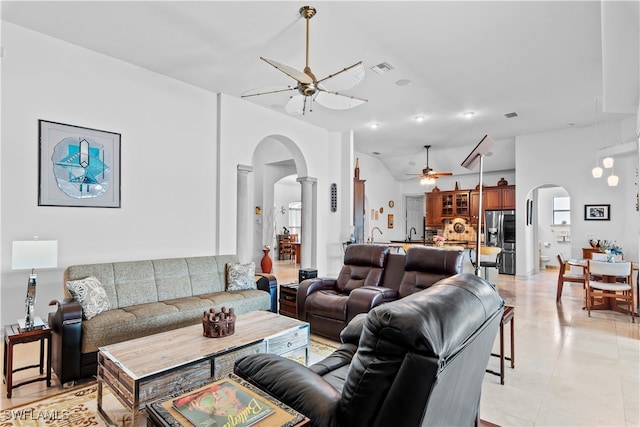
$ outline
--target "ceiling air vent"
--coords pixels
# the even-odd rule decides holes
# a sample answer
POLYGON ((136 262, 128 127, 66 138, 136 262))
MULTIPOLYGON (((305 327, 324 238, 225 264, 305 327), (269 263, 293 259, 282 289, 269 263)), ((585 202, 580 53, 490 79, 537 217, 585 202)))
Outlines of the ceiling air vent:
POLYGON ((391 64, 387 62, 383 62, 374 66, 370 67, 371 70, 379 74, 383 74, 394 69, 395 67, 391 64))
POLYGON ((518 117, 518 114, 515 112, 509 112, 511 113, 507 113, 503 115, 507 118, 511 118, 518 117))

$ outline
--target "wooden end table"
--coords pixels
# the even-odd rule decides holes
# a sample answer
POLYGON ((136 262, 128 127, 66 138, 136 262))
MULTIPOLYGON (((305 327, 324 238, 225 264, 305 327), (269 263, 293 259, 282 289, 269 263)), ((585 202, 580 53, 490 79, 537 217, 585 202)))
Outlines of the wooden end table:
POLYGON ((4 362, 3 374, 7 389, 7 398, 11 398, 12 394, 12 389, 30 383, 46 380, 47 387, 51 387, 51 330, 48 325, 36 329, 28 330, 21 330, 18 324, 12 324, 5 327, 4 362), (40 351, 39 364, 31 365, 13 369, 13 345, 26 343, 40 341, 40 351), (17 384, 13 384, 13 373, 15 372, 34 368, 39 368, 40 377, 35 378, 24 381, 17 384), (45 340, 46 342, 46 376, 44 366, 45 340))
POLYGON ((297 318, 297 293, 299 285, 298 283, 290 283, 288 284, 280 284, 279 286, 280 290, 279 295, 279 306, 280 304, 279 314, 293 318, 297 318))

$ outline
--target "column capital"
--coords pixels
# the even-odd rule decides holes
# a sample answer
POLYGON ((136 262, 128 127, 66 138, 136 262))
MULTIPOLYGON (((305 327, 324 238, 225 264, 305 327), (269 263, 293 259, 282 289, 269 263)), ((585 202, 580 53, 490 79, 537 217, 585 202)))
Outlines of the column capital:
POLYGON ((248 173, 253 171, 253 167, 249 165, 238 164, 237 169, 239 172, 243 172, 248 173))
POLYGON ((315 178, 306 176, 304 177, 299 177, 295 180, 298 182, 303 183, 315 183, 317 182, 317 178, 315 178))

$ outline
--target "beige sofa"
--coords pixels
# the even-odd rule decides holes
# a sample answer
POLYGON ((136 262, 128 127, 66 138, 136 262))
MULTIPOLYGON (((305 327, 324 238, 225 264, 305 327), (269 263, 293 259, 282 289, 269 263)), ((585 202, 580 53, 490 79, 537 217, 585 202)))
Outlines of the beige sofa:
POLYGON ((97 371, 97 350, 103 346, 201 322, 203 312, 210 308, 233 307, 236 315, 257 310, 275 310, 276 290, 276 279, 269 275, 252 276, 245 282, 254 289, 228 290, 227 281, 227 264, 239 265, 236 255, 211 256, 77 265, 68 267, 64 272, 65 296, 64 301, 52 301, 49 305, 57 305, 57 310, 49 314, 49 323, 53 330, 52 345, 52 367, 62 384, 86 377, 94 376, 97 371), (81 288, 85 294, 97 294, 100 308, 96 315, 84 297, 76 291, 76 299, 69 290, 67 284, 83 284, 89 282, 92 287, 81 288))

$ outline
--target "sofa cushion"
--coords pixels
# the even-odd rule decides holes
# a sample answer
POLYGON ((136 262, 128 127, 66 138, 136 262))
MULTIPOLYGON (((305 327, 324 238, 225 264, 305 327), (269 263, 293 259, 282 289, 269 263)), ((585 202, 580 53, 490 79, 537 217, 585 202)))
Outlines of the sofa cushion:
POLYGON ((68 281, 66 287, 74 298, 79 302, 82 307, 83 317, 88 320, 100 313, 111 309, 111 307, 106 293, 100 282, 96 277, 91 276, 83 279, 68 281))
POLYGON ((244 264, 238 263, 231 263, 227 264, 227 275, 226 279, 227 283, 226 289, 229 291, 245 290, 250 289, 257 289, 255 281, 255 263, 253 262, 244 264))
POLYGON ((192 292, 191 284, 189 278, 188 266, 185 258, 174 258, 170 259, 152 260, 153 265, 157 290, 158 300, 162 301, 191 296, 192 292))

